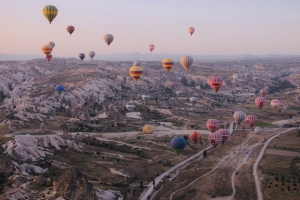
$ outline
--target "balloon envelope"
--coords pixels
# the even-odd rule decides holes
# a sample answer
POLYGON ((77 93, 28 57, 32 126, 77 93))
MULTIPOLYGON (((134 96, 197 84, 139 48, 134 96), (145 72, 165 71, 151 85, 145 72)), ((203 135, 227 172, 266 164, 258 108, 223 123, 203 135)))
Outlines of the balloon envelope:
POLYGON ((219 127, 219 121, 215 119, 208 119, 206 123, 206 125, 209 131, 210 130, 211 132, 215 132, 219 127))
POLYGON ((153 132, 153 127, 151 125, 147 124, 142 128, 142 132, 145 134, 152 134, 153 132))
POLYGON ((70 25, 66 27, 67 32, 71 35, 74 31, 75 29, 75 27, 71 25, 70 25))
POLYGON ((191 66, 193 63, 193 58, 189 56, 183 56, 182 58, 181 56, 180 62, 182 66, 183 66, 186 71, 188 71, 191 66))
POLYGON ((222 135, 218 132, 213 132, 209 134, 209 138, 210 142, 212 145, 212 146, 216 148, 220 143, 221 145, 221 143, 223 139, 222 135))
POLYGON ((175 151, 178 155, 185 147, 186 145, 186 142, 183 138, 179 137, 176 137, 172 139, 171 142, 171 146, 175 151))
POLYGON ((239 124, 245 120, 246 116, 244 112, 240 111, 236 111, 233 115, 233 118, 235 122, 239 124))
POLYGON ((107 44, 109 46, 112 42, 114 40, 114 36, 111 34, 106 34, 106 36, 105 34, 103 38, 104 40, 107 44))
POLYGON ((51 41, 47 43, 53 48, 55 47, 55 43, 51 41))
POLYGON ((52 50, 53 49, 51 45, 47 44, 42 46, 42 51, 46 56, 50 54, 51 54, 52 50))
POLYGON ((201 134, 199 132, 195 131, 193 132, 189 135, 189 139, 195 144, 199 143, 201 139, 201 134))
POLYGON ((141 67, 137 66, 132 66, 129 70, 130 77, 131 76, 134 80, 135 81, 136 81, 141 77, 143 73, 143 69, 141 67))
POLYGON ((222 137, 222 142, 223 146, 224 144, 228 139, 230 136, 230 132, 226 129, 220 129, 217 131, 222 137))
POLYGON ((149 44, 148 47, 148 49, 152 52, 154 50, 155 46, 153 44, 149 44))
POLYGON ((257 126, 254 130, 254 133, 258 134, 262 132, 262 128, 258 127, 257 126))
POLYGON ((189 27, 188 29, 188 33, 192 36, 195 30, 195 28, 193 27, 189 27))
POLYGON ((173 60, 169 58, 166 58, 162 60, 162 65, 167 72, 171 71, 170 70, 174 65, 174 61, 173 60))
POLYGON ((51 24, 51 23, 57 15, 58 13, 58 9, 54 6, 52 5, 48 5, 44 7, 42 11, 44 16, 46 17, 50 24, 51 24))
POLYGON ((55 91, 59 94, 61 94, 64 90, 64 88, 62 84, 58 84, 55 88, 55 91))
POLYGON ((246 122, 250 127, 251 129, 254 125, 258 120, 258 118, 254 115, 247 115, 246 118, 246 122))
POLYGON ((95 52, 93 51, 89 51, 88 54, 91 59, 92 61, 94 56, 95 56, 95 52))
POLYGON ((79 57, 82 61, 85 57, 85 54, 84 53, 80 53, 79 56, 79 57))

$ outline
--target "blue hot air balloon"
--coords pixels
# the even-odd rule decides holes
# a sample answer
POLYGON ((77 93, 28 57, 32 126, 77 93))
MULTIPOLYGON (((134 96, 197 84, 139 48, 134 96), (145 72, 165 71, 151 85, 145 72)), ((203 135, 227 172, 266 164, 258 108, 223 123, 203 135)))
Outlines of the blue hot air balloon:
POLYGON ((55 91, 60 95, 64 90, 64 88, 62 84, 58 84, 55 88, 55 91))
POLYGON ((171 146, 175 151, 178 155, 183 149, 184 149, 186 145, 186 140, 185 142, 184 138, 178 137, 176 137, 172 139, 171 142, 171 146))

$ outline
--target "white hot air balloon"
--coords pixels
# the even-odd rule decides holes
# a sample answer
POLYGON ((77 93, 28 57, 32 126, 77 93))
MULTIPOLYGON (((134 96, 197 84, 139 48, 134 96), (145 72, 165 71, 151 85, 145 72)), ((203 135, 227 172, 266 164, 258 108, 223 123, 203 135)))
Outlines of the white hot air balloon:
POLYGON ((245 120, 246 116, 244 112, 240 111, 236 111, 233 116, 234 121, 239 124, 245 120))
POLYGON ((92 61, 94 56, 95 56, 95 52, 93 51, 89 51, 88 54, 91 59, 92 61))
POLYGON ((258 127, 257 126, 254 130, 254 133, 258 134, 262 132, 262 128, 258 127))
POLYGON ((193 106, 195 105, 198 100, 197 97, 190 97, 190 99, 189 99, 193 106))

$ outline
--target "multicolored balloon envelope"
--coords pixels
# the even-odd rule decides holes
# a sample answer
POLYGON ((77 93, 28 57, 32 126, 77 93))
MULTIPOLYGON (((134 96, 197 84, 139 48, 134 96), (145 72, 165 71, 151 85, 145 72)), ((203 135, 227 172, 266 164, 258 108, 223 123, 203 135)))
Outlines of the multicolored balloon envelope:
POLYGON ((172 139, 171 142, 171 146, 175 151, 178 154, 180 154, 185 147, 186 145, 186 140, 185 142, 184 138, 178 137, 176 137, 172 139))
POLYGON ((222 87, 223 83, 223 79, 221 77, 215 76, 207 80, 208 85, 210 85, 212 89, 213 89, 216 94, 221 87, 222 87))
POLYGON ((189 27, 188 29, 188 33, 192 36, 195 30, 195 28, 193 27, 189 27))
POLYGON ((206 125, 208 130, 212 132, 215 132, 219 127, 219 121, 215 119, 209 119, 208 121, 207 119, 206 125))
POLYGON ((220 129, 217 131, 222 137, 222 142, 223 146, 224 144, 228 139, 230 136, 230 132, 226 129, 220 129))
POLYGON ((193 132, 189 135, 189 139, 195 144, 198 144, 200 142, 201 138, 201 134, 199 132, 195 131, 193 132))
POLYGON ((148 48, 151 52, 154 50, 155 46, 156 45, 150 44, 149 43, 148 48))
POLYGON ((57 15, 58 13, 58 9, 54 6, 52 5, 48 5, 44 7, 42 11, 44 16, 46 17, 50 24, 51 24, 51 23, 57 15))
POLYGON ((137 66, 132 66, 129 70, 130 77, 131 76, 134 80, 135 81, 136 81, 141 77, 143 73, 143 69, 141 67, 137 66))
POLYGON ((106 34, 106 36, 105 34, 103 38, 104 40, 107 44, 109 46, 112 42, 114 40, 114 36, 111 34, 106 34))
POLYGON ((173 60, 169 58, 166 58, 162 60, 162 65, 167 72, 171 71, 170 70, 174 65, 174 61, 173 60))
POLYGON ((255 103, 258 108, 260 109, 264 106, 265 102, 265 98, 263 97, 259 97, 255 99, 255 103))
POLYGON ((212 145, 212 146, 216 148, 220 143, 221 145, 221 143, 223 139, 222 135, 218 132, 213 132, 209 134, 209 138, 210 142, 212 145))
POLYGON ((66 27, 67 32, 70 34, 70 37, 73 32, 74 32, 75 28, 74 26, 70 25, 66 27))
POLYGON ((246 122, 250 127, 251 129, 253 127, 258 120, 257 116, 253 115, 247 115, 246 118, 246 122))
POLYGON ((46 44, 42 46, 42 51, 46 56, 50 54, 51 54, 52 50, 53 49, 51 45, 47 44, 46 44))
POLYGON ((271 106, 276 110, 280 105, 281 104, 279 100, 278 99, 275 99, 271 100, 271 106))

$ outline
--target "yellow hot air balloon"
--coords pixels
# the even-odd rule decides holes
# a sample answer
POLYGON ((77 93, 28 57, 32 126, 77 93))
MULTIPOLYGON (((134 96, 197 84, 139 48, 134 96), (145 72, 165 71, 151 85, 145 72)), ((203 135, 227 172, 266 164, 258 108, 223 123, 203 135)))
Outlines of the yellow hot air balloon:
POLYGON ((129 73, 132 78, 136 81, 141 77, 143 73, 143 69, 141 67, 137 66, 133 66, 129 69, 129 73))
POLYGON ((145 134, 152 134, 153 132, 153 127, 150 125, 149 124, 145 125, 142 129, 142 132, 145 134))
POLYGON ((42 11, 45 17, 46 17, 50 24, 51 24, 51 23, 57 15, 58 13, 58 11, 56 7, 52 5, 48 5, 44 7, 42 11))
POLYGON ((165 69, 168 73, 170 70, 174 65, 174 61, 173 60, 169 58, 166 58, 162 60, 162 65, 165 69))
POLYGON ((51 45, 47 44, 46 44, 42 46, 42 52, 47 56, 51 54, 52 50, 53 49, 51 45))

